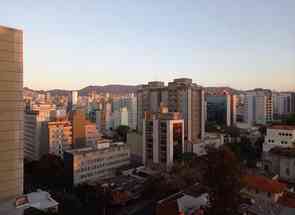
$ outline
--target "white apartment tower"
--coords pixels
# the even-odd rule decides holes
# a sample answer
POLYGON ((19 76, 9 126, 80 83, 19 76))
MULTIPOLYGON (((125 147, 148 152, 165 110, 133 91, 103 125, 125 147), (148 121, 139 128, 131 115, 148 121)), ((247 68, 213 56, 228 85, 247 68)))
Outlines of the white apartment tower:
POLYGON ((262 124, 264 125, 268 123, 273 121, 273 99, 272 92, 267 90, 258 89, 256 90, 247 92, 247 94, 245 98, 245 110, 244 114, 245 123, 246 121, 249 125, 258 124, 262 124))

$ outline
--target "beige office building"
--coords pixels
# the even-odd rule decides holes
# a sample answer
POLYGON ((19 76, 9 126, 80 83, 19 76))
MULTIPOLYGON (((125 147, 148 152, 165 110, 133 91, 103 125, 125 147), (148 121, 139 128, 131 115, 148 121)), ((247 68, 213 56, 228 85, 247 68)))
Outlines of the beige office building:
POLYGON ((0 201, 15 197, 23 192, 23 101, 22 97, 23 83, 23 64, 22 31, 6 27, 0 26, 0 201))

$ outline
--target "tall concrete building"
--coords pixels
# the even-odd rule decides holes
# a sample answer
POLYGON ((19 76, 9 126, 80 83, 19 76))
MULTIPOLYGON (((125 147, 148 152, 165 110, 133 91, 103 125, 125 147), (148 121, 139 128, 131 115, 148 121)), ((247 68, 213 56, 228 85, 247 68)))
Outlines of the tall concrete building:
POLYGON ((182 79, 176 79, 168 84, 168 106, 169 112, 180 112, 184 120, 184 131, 185 139, 189 144, 186 145, 186 151, 192 151, 191 144, 199 144, 204 136, 205 130, 205 100, 204 92, 203 88, 196 84, 192 83, 192 79, 180 78, 182 79))
POLYGON ((71 92, 68 99, 68 111, 75 110, 77 108, 78 100, 78 91, 71 91, 71 92))
MULTIPOLYGON (((114 121, 119 118, 118 117, 119 113, 123 113, 123 115, 126 111, 127 109, 128 115, 128 123, 125 123, 125 121, 122 125, 128 125, 132 130, 136 130, 137 128, 137 100, 136 96, 133 95, 135 94, 132 94, 125 97, 121 97, 119 98, 113 99, 112 104, 112 117, 113 121, 114 121)), ((113 122, 113 126, 115 124, 114 128, 117 128, 116 123, 117 122, 113 122)), ((120 124, 121 125, 121 121, 120 124)))
POLYGON ((133 95, 129 98, 128 99, 127 105, 128 115, 128 125, 131 129, 135 130, 137 127, 137 98, 133 95))
POLYGON ((205 128, 205 104, 204 91, 202 87, 196 84, 192 83, 192 79, 182 78, 180 79, 176 79, 172 82, 168 83, 168 86, 165 87, 163 82, 151 82, 147 85, 142 86, 137 95, 138 105, 138 131, 141 132, 143 123, 142 123, 144 116, 144 112, 159 112, 161 104, 168 107, 168 112, 179 112, 184 120, 184 135, 186 144, 185 151, 192 151, 192 144, 199 144, 204 136, 205 128))
POLYGON ((291 93, 280 93, 279 97, 279 101, 278 106, 279 114, 282 118, 283 117, 291 113, 292 104, 291 103, 292 97, 291 93))
POLYGON ((86 136, 85 131, 85 126, 91 123, 90 122, 90 121, 86 119, 86 117, 84 113, 81 111, 76 110, 72 111, 70 115, 70 119, 72 124, 73 144, 74 146, 81 145, 85 144, 85 140, 86 136))
POLYGON ((86 125, 85 126, 85 138, 86 146, 93 146, 97 144, 97 140, 101 139, 101 135, 100 134, 97 130, 96 125, 95 123, 90 123, 86 125))
POLYGON ((143 129, 143 125, 144 115, 145 112, 159 112, 161 103, 165 104, 166 106, 168 103, 168 92, 164 82, 158 82, 154 81, 156 82, 150 82, 146 85, 144 85, 140 86, 138 91, 137 92, 137 128, 138 132, 142 133, 143 129))
POLYGON ((112 123, 111 127, 114 129, 116 129, 120 126, 126 126, 130 125, 128 124, 129 120, 128 122, 129 117, 128 119, 129 114, 128 109, 125 107, 119 110, 112 113, 112 123))
POLYGON ((264 125, 273 121, 273 99, 272 92, 268 90, 258 89, 255 90, 247 92, 246 98, 245 101, 245 112, 244 118, 246 123, 250 125, 257 124, 262 124, 264 125))
POLYGON ((30 111, 37 112, 38 114, 38 119, 41 121, 50 121, 51 117, 55 114, 56 109, 56 105, 48 103, 44 103, 40 104, 32 104, 30 108, 30 111))
POLYGON ((46 135, 47 133, 46 128, 47 130, 47 124, 45 123, 49 121, 43 119, 42 114, 43 113, 39 114, 39 112, 30 111, 26 111, 24 115, 24 158, 29 161, 38 160, 45 154, 48 153, 46 143, 47 145, 47 139, 46 135))
POLYGON ((285 118, 288 114, 292 113, 292 93, 285 92, 275 92, 277 93, 273 93, 273 110, 274 120, 280 120, 285 118))
POLYGON ((144 165, 159 165, 164 167, 172 165, 176 157, 181 155, 184 151, 184 121, 182 118, 180 113, 169 113, 167 108, 166 110, 162 109, 159 113, 154 113, 146 112, 144 121, 143 126, 143 161, 144 165))
POLYGON ((291 112, 294 113, 295 113, 295 92, 291 93, 291 112))
POLYGON ((23 190, 23 108, 23 100, 22 96, 23 92, 23 36, 22 31, 6 27, 0 26, 0 201, 15 197, 16 196, 22 194, 23 190))
POLYGON ((236 96, 234 95, 209 95, 207 96, 206 97, 206 104, 207 108, 206 109, 206 113, 207 123, 216 123, 217 125, 224 126, 233 126, 236 124, 237 120, 236 98, 236 96))
POLYGON ((59 156, 63 159, 63 154, 65 150, 69 150, 73 148, 72 139, 72 125, 70 121, 66 120, 59 120, 61 121, 48 122, 48 152, 55 155, 59 156))

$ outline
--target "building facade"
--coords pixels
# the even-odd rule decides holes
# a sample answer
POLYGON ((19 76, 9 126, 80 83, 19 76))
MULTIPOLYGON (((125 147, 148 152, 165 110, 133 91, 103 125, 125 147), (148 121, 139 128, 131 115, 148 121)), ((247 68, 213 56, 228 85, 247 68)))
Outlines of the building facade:
POLYGON ((63 154, 65 150, 69 150, 72 149, 73 145, 72 138, 72 125, 70 121, 66 120, 61 120, 63 121, 48 122, 48 141, 49 153, 52 154, 56 155, 62 158, 63 158, 63 154))
POLYGON ((56 109, 56 105, 48 103, 33 103, 31 106, 29 111, 37 112, 38 114, 38 119, 41 121, 50 121, 53 116, 54 118, 54 116, 56 109))
POLYGON ((273 125, 267 129, 267 133, 265 138, 265 142, 263 146, 263 150, 267 152, 268 151, 275 147, 290 148, 294 148, 295 146, 295 126, 277 125, 273 125))
POLYGON ((168 92, 166 88, 165 87, 165 83, 163 82, 158 82, 154 81, 156 82, 150 82, 146 85, 142 85, 140 86, 138 91, 137 92, 137 128, 138 132, 142 133, 143 129, 143 123, 145 112, 159 112, 161 104, 168 105, 168 92))
POLYGON ((0 104, 0 201, 15 197, 23 193, 23 113, 24 109, 22 93, 23 95, 23 36, 22 31, 6 27, 0 26, 0 104))
POLYGON ((252 125, 256 124, 260 124, 264 125, 273 121, 273 99, 272 92, 268 90, 259 89, 255 89, 257 90, 247 92, 245 99, 245 112, 244 119, 247 124, 252 125))
POLYGON ((146 112, 143 127, 143 161, 144 165, 152 165, 171 166, 176 158, 182 155, 184 151, 184 121, 181 117, 181 113, 171 113, 160 111, 162 112, 154 114, 146 112))
POLYGON ((39 160, 43 155, 47 153, 47 149, 48 147, 46 146, 47 142, 46 133, 47 135, 46 129, 47 129, 46 125, 46 121, 43 121, 43 117, 41 114, 40 116, 38 112, 30 112, 26 111, 24 115, 24 158, 29 161, 39 160))
POLYGON ((182 78, 180 79, 176 79, 172 82, 168 83, 168 86, 165 86, 163 82, 151 82, 147 85, 141 86, 137 93, 137 102, 138 112, 137 116, 138 126, 138 131, 142 133, 144 114, 145 116, 145 112, 149 112, 156 113, 160 111, 160 106, 162 105, 167 106, 169 112, 179 112, 184 120, 184 135, 186 144, 185 151, 192 151, 192 144, 200 143, 204 136, 205 128, 205 100, 204 91, 202 87, 196 84, 192 83, 191 79, 182 78))
POLYGON ((291 112, 294 113, 295 113, 295 92, 291 93, 291 112))
POLYGON ((273 109, 274 119, 277 120, 281 120, 285 118, 288 114, 292 113, 292 93, 273 93, 273 109))
POLYGON ((180 112, 184 121, 184 133, 185 139, 187 143, 184 151, 192 152, 192 144, 196 144, 200 143, 205 133, 205 99, 204 92, 203 88, 193 83, 191 79, 181 78, 183 79, 176 79, 168 84, 168 108, 169 112, 180 112))
POLYGON ((227 126, 227 127, 235 125, 237 121, 236 100, 236 99, 235 95, 209 95, 207 96, 206 97, 206 102, 207 110, 206 108, 207 123, 215 123, 220 126, 227 126))
POLYGON ((121 108, 121 109, 112 113, 112 128, 115 129, 122 125, 123 126, 129 126, 128 121, 129 123, 129 113, 127 108, 125 107, 126 108, 121 108))
POLYGON ((73 144, 73 145, 77 146, 78 145, 85 145, 86 134, 85 133, 85 126, 89 124, 91 124, 90 121, 87 120, 85 115, 82 111, 78 110, 76 110, 72 112, 70 117, 72 126, 73 144))
POLYGON ((94 123, 90 123, 86 125, 85 126, 85 131, 86 145, 89 146, 95 146, 96 144, 98 139, 100 139, 100 135, 98 131, 97 132, 96 124, 94 123))
POLYGON ((93 148, 93 147, 72 150, 65 152, 64 157, 65 166, 67 174, 69 181, 71 181, 73 185, 77 185, 82 183, 91 182, 97 182, 97 181, 109 178, 114 177, 117 169, 123 166, 130 164, 130 151, 128 145, 123 143, 107 143, 105 144, 101 143, 97 145, 101 145, 102 147, 93 148))
POLYGON ((286 148, 276 147, 271 149, 268 153, 264 153, 263 156, 263 166, 264 170, 272 173, 278 175, 281 180, 286 181, 290 183, 295 183, 295 167, 294 169, 295 163, 295 149, 293 148, 286 148))

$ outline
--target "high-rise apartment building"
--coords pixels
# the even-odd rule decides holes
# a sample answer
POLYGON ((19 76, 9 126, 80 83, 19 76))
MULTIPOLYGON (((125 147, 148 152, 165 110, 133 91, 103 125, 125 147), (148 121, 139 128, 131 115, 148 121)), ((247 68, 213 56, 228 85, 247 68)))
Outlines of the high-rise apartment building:
POLYGON ((168 84, 168 106, 169 112, 180 112, 184 120, 184 130, 185 138, 189 143, 186 147, 186 151, 192 151, 192 147, 190 147, 190 144, 195 144, 199 143, 204 136, 205 130, 205 103, 204 92, 203 88, 193 83, 191 79, 181 78, 183 79, 176 79, 168 84))
POLYGON ((172 165, 176 157, 181 155, 184 151, 184 121, 182 118, 180 113, 174 113, 168 112, 168 109, 163 109, 158 113, 152 113, 146 112, 144 121, 143 126, 143 163, 146 165, 155 165, 168 166, 172 165))
POLYGON ((119 110, 112 113, 112 128, 115 129, 122 125, 123 126, 129 126, 128 122, 129 116, 128 118, 129 114, 128 109, 125 107, 119 110))
POLYGON ((85 131, 86 145, 89 146, 95 146, 97 144, 97 140, 101 138, 101 137, 98 131, 97 132, 96 124, 94 123, 90 123, 86 125, 85 126, 85 131))
POLYGON ((77 110, 75 110, 71 112, 70 117, 73 129, 73 142, 74 146, 77 145, 85 144, 85 140, 86 136, 85 131, 85 126, 88 124, 90 124, 90 121, 86 119, 86 118, 85 114, 81 111, 77 110))
POLYGON ((267 90, 257 89, 256 90, 247 92, 247 94, 245 98, 245 107, 244 118, 245 122, 249 124, 249 125, 258 124, 266 124, 273 121, 273 99, 272 92, 267 90))
POLYGON ((0 201, 15 197, 16 196, 22 194, 23 190, 23 108, 23 96, 22 98, 23 90, 23 36, 22 31, 6 27, 0 26, 0 201))
POLYGON ((288 114, 292 113, 292 93, 276 92, 277 93, 273 93, 273 109, 274 119, 276 120, 280 120, 285 118, 288 114))
POLYGON ((295 92, 291 93, 291 112, 294 113, 295 113, 295 92))
POLYGON ((65 150, 69 150, 72 149, 72 125, 70 121, 66 120, 59 120, 61 121, 48 122, 48 146, 49 148, 48 153, 56 155, 62 157, 65 150))
POLYGON ((127 102, 128 118, 128 125, 131 129, 135 130, 137 127, 137 100, 135 96, 133 94, 132 96, 128 98, 127 102))
POLYGON ((137 95, 138 107, 138 131, 141 132, 143 123, 142 123, 144 116, 144 112, 159 112, 161 104, 168 107, 169 112, 179 112, 184 120, 184 135, 186 143, 185 151, 192 151, 192 144, 198 144, 204 136, 205 128, 205 110, 204 91, 202 87, 196 84, 192 83, 191 79, 182 78, 180 79, 176 79, 165 87, 163 82, 151 82, 147 85, 142 86, 137 95))
POLYGON ((44 120, 43 116, 37 112, 30 111, 26 111, 24 115, 24 158, 29 161, 38 160, 45 154, 47 153, 47 136, 46 138, 47 130, 46 132, 47 127, 46 124, 47 120, 44 120))
POLYGON ((68 106, 69 104, 68 110, 75 110, 78 103, 78 91, 72 91, 69 97, 69 102, 68 106))
POLYGON ((120 118, 124 117, 122 118, 124 119, 119 121, 119 125, 128 125, 131 129, 135 130, 137 127, 137 99, 135 95, 133 94, 127 96, 114 99, 113 98, 112 105, 112 117, 114 128, 116 128, 118 124, 116 121, 118 122, 119 115, 126 114, 128 111, 128 122, 126 123, 124 118, 126 118, 123 116, 120 118), (123 123, 120 122, 123 121, 123 123))
POLYGON ((225 94, 227 95, 210 95, 206 96, 206 106, 207 106, 206 110, 207 122, 215 123, 220 126, 232 126, 236 124, 237 120, 236 100, 236 96, 234 95, 229 95, 225 94))
POLYGON ((137 129, 140 134, 143 130, 143 126, 144 114, 146 112, 159 112, 161 103, 167 105, 168 103, 168 92, 166 87, 165 89, 165 85, 164 82, 150 82, 146 85, 142 85, 137 92, 137 129))
POLYGON ((103 101, 100 105, 98 110, 96 112, 96 121, 97 127, 99 131, 99 132, 103 132, 112 128, 113 124, 112 117, 112 104, 108 101, 103 101))
POLYGON ((34 103, 36 104, 32 104, 30 108, 30 111, 37 112, 38 114, 38 120, 41 121, 50 121, 51 117, 54 116, 56 109, 56 105, 48 103, 44 103, 40 104, 38 103, 34 103))

